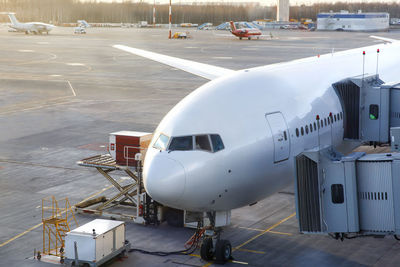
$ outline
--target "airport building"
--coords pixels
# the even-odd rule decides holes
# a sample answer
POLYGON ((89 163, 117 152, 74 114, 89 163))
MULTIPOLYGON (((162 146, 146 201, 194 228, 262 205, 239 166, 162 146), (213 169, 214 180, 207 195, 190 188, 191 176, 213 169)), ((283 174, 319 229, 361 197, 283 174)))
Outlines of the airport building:
POLYGON ((317 17, 317 30, 324 30, 355 31, 385 31, 389 29, 389 13, 363 13, 360 11, 357 13, 350 13, 347 11, 342 10, 340 13, 319 13, 317 17))

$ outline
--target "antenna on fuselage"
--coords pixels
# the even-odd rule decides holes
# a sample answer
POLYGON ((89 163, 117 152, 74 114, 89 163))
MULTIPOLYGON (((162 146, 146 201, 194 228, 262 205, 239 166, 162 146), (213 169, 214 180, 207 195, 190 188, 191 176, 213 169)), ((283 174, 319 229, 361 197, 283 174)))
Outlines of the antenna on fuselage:
POLYGON ((379 56, 380 50, 378 47, 377 51, 377 55, 376 70, 376 80, 378 80, 378 70, 379 56))
POLYGON ((365 68, 365 56, 366 54, 364 50, 363 52, 363 65, 362 80, 362 89, 364 86, 364 82, 365 68))
POLYGON ((320 136, 319 132, 320 128, 320 116, 318 115, 316 115, 317 125, 318 126, 317 129, 318 133, 317 131, 318 137, 318 150, 320 150, 320 136))

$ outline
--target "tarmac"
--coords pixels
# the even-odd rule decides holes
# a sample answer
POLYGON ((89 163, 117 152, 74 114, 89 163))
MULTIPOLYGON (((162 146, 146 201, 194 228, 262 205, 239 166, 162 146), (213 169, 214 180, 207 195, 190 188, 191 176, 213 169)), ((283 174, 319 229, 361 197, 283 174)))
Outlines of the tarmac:
MULTIPOLYGON (((264 33, 274 37, 257 40, 239 40, 224 31, 199 31, 188 28, 191 38, 184 40, 167 40, 167 29, 107 28, 89 28, 86 35, 73 35, 73 28, 56 28, 48 35, 28 35, 8 32, 8 28, 0 25, 0 215, 0 266, 55 266, 31 259, 34 249, 42 250, 41 198, 53 195, 59 198, 68 197, 72 205, 92 196, 113 193, 110 185, 97 171, 79 166, 75 163, 84 158, 106 152, 109 133, 121 130, 152 132, 165 114, 184 97, 207 81, 179 70, 114 49, 112 45, 121 44, 168 55, 237 70, 370 45, 383 42, 369 38, 370 33, 328 32, 313 32, 290 30, 272 30, 264 33)), ((250 207, 245 207, 232 211, 231 225, 224 230, 223 237, 232 242, 234 260, 225 266, 398 266, 400 261, 400 244, 393 237, 352 239, 342 242, 326 236, 299 234, 295 210, 293 185, 250 207)), ((144 226, 127 221, 127 238, 133 247, 153 251, 180 251, 187 239, 194 233, 193 229, 169 227, 165 222, 159 226, 144 226)), ((209 266, 215 264, 202 261, 197 251, 190 255, 153 256, 134 252, 124 259, 107 263, 106 266, 209 266)), ((374 34, 400 40, 400 30, 374 34)), ((79 225, 98 217, 77 214, 79 225)))

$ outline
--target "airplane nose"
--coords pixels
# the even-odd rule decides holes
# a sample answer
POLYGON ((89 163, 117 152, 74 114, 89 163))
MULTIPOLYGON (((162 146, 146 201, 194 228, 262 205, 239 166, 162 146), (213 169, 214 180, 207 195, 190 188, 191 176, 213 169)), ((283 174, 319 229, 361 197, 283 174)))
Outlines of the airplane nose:
POLYGON ((144 185, 147 192, 152 198, 161 203, 167 205, 172 205, 177 202, 184 193, 186 178, 185 171, 181 163, 162 154, 157 154, 148 163, 146 158, 144 169, 144 185))

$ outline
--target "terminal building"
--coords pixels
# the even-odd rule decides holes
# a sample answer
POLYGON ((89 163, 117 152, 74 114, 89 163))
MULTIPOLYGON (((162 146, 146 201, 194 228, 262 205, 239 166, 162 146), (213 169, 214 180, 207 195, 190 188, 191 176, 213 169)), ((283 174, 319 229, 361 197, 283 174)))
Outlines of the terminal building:
POLYGON ((350 31, 387 31, 389 28, 389 13, 363 13, 360 11, 357 13, 350 13, 347 11, 343 10, 339 13, 332 12, 328 13, 319 13, 317 16, 317 30, 325 30, 350 31))

